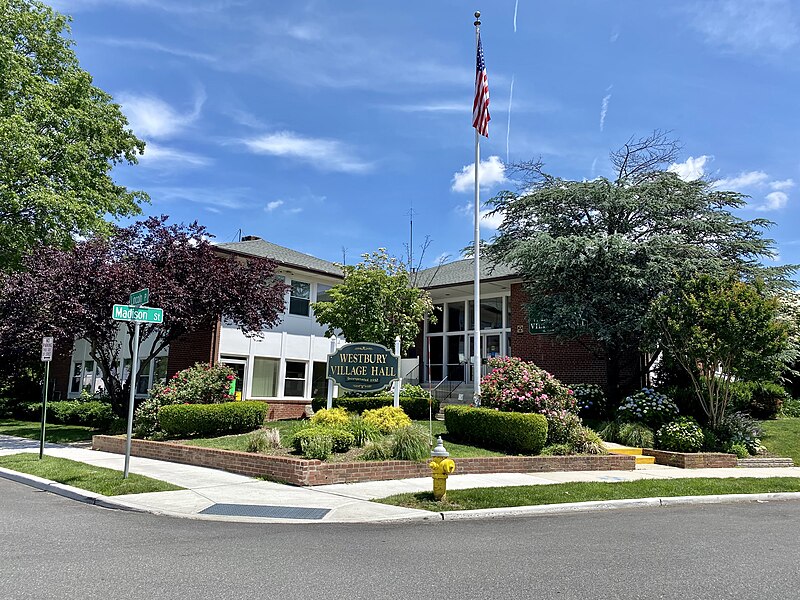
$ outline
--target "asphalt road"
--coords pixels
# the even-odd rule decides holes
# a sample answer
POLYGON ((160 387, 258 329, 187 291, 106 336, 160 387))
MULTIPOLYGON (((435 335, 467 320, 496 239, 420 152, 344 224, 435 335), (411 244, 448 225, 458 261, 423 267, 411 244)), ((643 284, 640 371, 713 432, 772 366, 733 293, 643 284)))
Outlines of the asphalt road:
POLYGON ((800 597, 800 502, 705 505, 583 513, 500 520, 379 525, 267 525, 198 521, 112 511, 90 506, 0 479, 0 598, 9 600, 38 599, 281 599, 486 598, 585 599, 791 599, 800 597))

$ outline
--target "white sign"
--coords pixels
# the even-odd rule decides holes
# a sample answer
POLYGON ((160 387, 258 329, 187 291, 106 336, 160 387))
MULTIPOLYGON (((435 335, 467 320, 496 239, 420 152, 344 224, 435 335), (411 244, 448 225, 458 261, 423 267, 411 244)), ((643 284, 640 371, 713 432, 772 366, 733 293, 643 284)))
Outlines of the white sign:
POLYGON ((41 361, 46 362, 51 361, 53 354, 53 337, 43 337, 42 344, 41 361))

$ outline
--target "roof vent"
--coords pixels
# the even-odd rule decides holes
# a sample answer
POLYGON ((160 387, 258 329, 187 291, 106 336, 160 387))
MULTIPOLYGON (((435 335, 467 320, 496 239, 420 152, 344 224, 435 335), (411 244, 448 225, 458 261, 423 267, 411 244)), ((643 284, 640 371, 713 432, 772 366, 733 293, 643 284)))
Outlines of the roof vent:
POLYGON ((241 241, 253 241, 262 240, 262 238, 258 236, 252 235, 246 235, 241 238, 241 241))

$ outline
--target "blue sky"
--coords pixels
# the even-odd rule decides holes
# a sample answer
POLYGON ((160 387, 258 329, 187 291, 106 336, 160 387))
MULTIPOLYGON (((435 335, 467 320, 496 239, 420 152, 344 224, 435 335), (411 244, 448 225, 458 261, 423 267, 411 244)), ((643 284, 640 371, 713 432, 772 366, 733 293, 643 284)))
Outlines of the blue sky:
MULTIPOLYGON (((490 139, 482 141, 484 199, 515 184, 505 179, 503 163, 542 157, 549 172, 572 180, 609 175, 608 153, 632 136, 643 136, 655 129, 671 130, 684 146, 676 170, 686 177, 704 176, 751 196, 743 218, 767 217, 777 224, 768 234, 778 241, 779 263, 800 262, 797 201, 800 172, 798 91, 800 62, 800 4, 789 0, 722 0, 647 2, 639 0, 487 1, 470 6, 459 0, 356 1, 168 0, 57 0, 52 6, 73 17, 72 31, 81 65, 117 100, 148 149, 137 167, 117 167, 114 177, 122 184, 149 192, 153 202, 143 207, 145 214, 168 214, 177 221, 199 220, 222 242, 237 240, 240 231, 333 261, 355 263, 360 254, 384 247, 401 256, 409 239, 409 213, 413 206, 415 246, 429 234, 425 267, 446 254, 455 259, 472 238, 472 173, 474 154, 471 115, 475 63, 473 10, 482 10, 482 34, 491 98, 490 139)), ((482 236, 491 238, 494 224, 485 219, 482 236)))

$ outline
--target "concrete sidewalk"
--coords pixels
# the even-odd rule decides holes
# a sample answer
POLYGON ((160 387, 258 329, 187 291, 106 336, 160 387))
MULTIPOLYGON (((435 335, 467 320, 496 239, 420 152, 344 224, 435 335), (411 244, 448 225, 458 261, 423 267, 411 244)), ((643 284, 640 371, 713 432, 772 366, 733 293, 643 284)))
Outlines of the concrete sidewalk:
MULTIPOLYGON (((376 522, 443 519, 438 513, 379 504, 369 500, 400 493, 430 491, 432 487, 431 478, 329 485, 303 488, 274 483, 212 469, 131 456, 130 471, 181 486, 186 490, 107 497, 0 468, 0 476, 101 506, 191 518, 249 522, 330 523, 376 522)), ((482 475, 452 475, 448 480, 448 489, 534 485, 584 481, 615 482, 649 479, 668 479, 706 477, 800 477, 800 467, 729 469, 701 469, 687 470, 657 465, 641 465, 634 471, 590 471, 537 473, 533 474, 505 473, 482 475)), ((635 500, 478 511, 447 512, 448 518, 480 517, 548 512, 647 504, 647 501, 635 500)), ((72 446, 46 444, 45 454, 121 471, 124 465, 124 456, 72 446)), ((0 435, 0 455, 39 451, 38 441, 0 435)), ((762 496, 800 498, 800 494, 761 495, 762 496)), ((707 502, 719 497, 705 497, 696 501, 707 502)), ((670 503, 682 503, 680 499, 672 498, 670 503)), ((748 501, 756 500, 756 496, 747 496, 748 501)))

